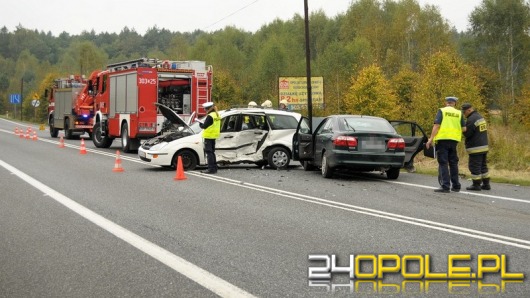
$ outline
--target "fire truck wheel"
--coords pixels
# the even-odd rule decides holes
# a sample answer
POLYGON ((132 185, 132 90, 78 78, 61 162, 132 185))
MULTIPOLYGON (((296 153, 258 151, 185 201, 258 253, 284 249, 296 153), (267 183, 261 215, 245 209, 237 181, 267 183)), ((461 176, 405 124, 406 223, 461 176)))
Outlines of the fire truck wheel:
POLYGON ((53 117, 50 117, 49 123, 50 129, 50 136, 53 138, 57 138, 59 130, 58 129, 54 127, 54 121, 53 117))
POLYGON ((108 137, 108 136, 102 134, 101 129, 101 122, 97 122, 93 127, 92 138, 94 145, 98 148, 108 148, 112 145, 113 139, 108 137))
POLYGON ((130 153, 131 151, 131 141, 128 130, 127 123, 123 123, 122 126, 121 133, 122 149, 124 153, 130 153))
POLYGON ((175 154, 172 160, 172 165, 170 165, 174 168, 176 168, 177 164, 178 156, 181 156, 181 158, 183 165, 184 170, 188 171, 189 170, 193 170, 197 167, 198 159, 196 155, 195 155, 193 151, 185 149, 185 150, 180 151, 175 154))
POLYGON ((73 134, 71 129, 70 131, 69 124, 69 119, 65 119, 64 127, 64 131, 65 139, 73 139, 73 134))

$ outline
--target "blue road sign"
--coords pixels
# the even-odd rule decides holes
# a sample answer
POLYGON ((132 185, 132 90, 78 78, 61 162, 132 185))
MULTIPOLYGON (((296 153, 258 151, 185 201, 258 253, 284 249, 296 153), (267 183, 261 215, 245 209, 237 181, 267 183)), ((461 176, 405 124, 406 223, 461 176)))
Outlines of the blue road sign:
POLYGON ((21 95, 19 94, 10 94, 10 103, 15 104, 20 104, 21 100, 21 95))

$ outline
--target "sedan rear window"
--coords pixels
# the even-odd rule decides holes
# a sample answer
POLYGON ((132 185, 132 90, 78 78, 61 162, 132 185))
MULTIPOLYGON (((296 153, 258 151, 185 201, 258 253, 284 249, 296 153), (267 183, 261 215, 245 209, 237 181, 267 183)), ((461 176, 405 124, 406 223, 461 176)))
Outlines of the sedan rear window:
POLYGON ((343 118, 339 121, 340 131, 361 131, 380 132, 395 133, 395 129, 392 126, 387 120, 380 118, 371 118, 353 117, 348 118, 343 118))

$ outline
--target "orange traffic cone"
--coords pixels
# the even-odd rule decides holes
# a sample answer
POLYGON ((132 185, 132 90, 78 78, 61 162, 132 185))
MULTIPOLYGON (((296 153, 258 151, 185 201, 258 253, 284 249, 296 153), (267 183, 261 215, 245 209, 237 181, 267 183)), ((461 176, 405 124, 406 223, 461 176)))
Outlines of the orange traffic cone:
POLYGON ((61 136, 60 139, 59 146, 57 147, 61 148, 65 148, 65 146, 63 136, 61 136))
POLYGON ((33 131, 33 136, 32 140, 37 141, 38 139, 38 135, 37 137, 36 131, 33 131))
POLYGON ((113 170, 113 172, 124 172, 124 170, 121 165, 120 153, 118 149, 116 152, 116 157, 115 164, 113 170))
POLYGON ((18 126, 17 128, 16 126, 14 133, 17 137, 19 134, 18 126))
POLYGON ((86 148, 85 146, 84 139, 81 139, 80 154, 87 154, 86 148))
POLYGON ((174 178, 174 180, 183 180, 187 179, 187 178, 184 173, 184 167, 183 169, 182 159, 180 155, 179 155, 177 160, 176 171, 176 175, 174 178))
POLYGON ((25 138, 29 140, 30 139, 31 139, 30 133, 31 129, 28 127, 26 131, 25 138))

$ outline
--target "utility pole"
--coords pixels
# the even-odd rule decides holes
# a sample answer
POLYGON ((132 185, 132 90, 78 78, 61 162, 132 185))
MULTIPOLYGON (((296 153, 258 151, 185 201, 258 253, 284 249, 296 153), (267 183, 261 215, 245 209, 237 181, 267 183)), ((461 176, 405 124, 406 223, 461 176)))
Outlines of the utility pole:
POLYGON ((308 0, 304 0, 305 25, 305 38, 306 60, 306 69, 307 83, 308 105, 308 111, 309 125, 312 133, 312 95, 311 78, 310 55, 309 29, 308 3, 308 0))

